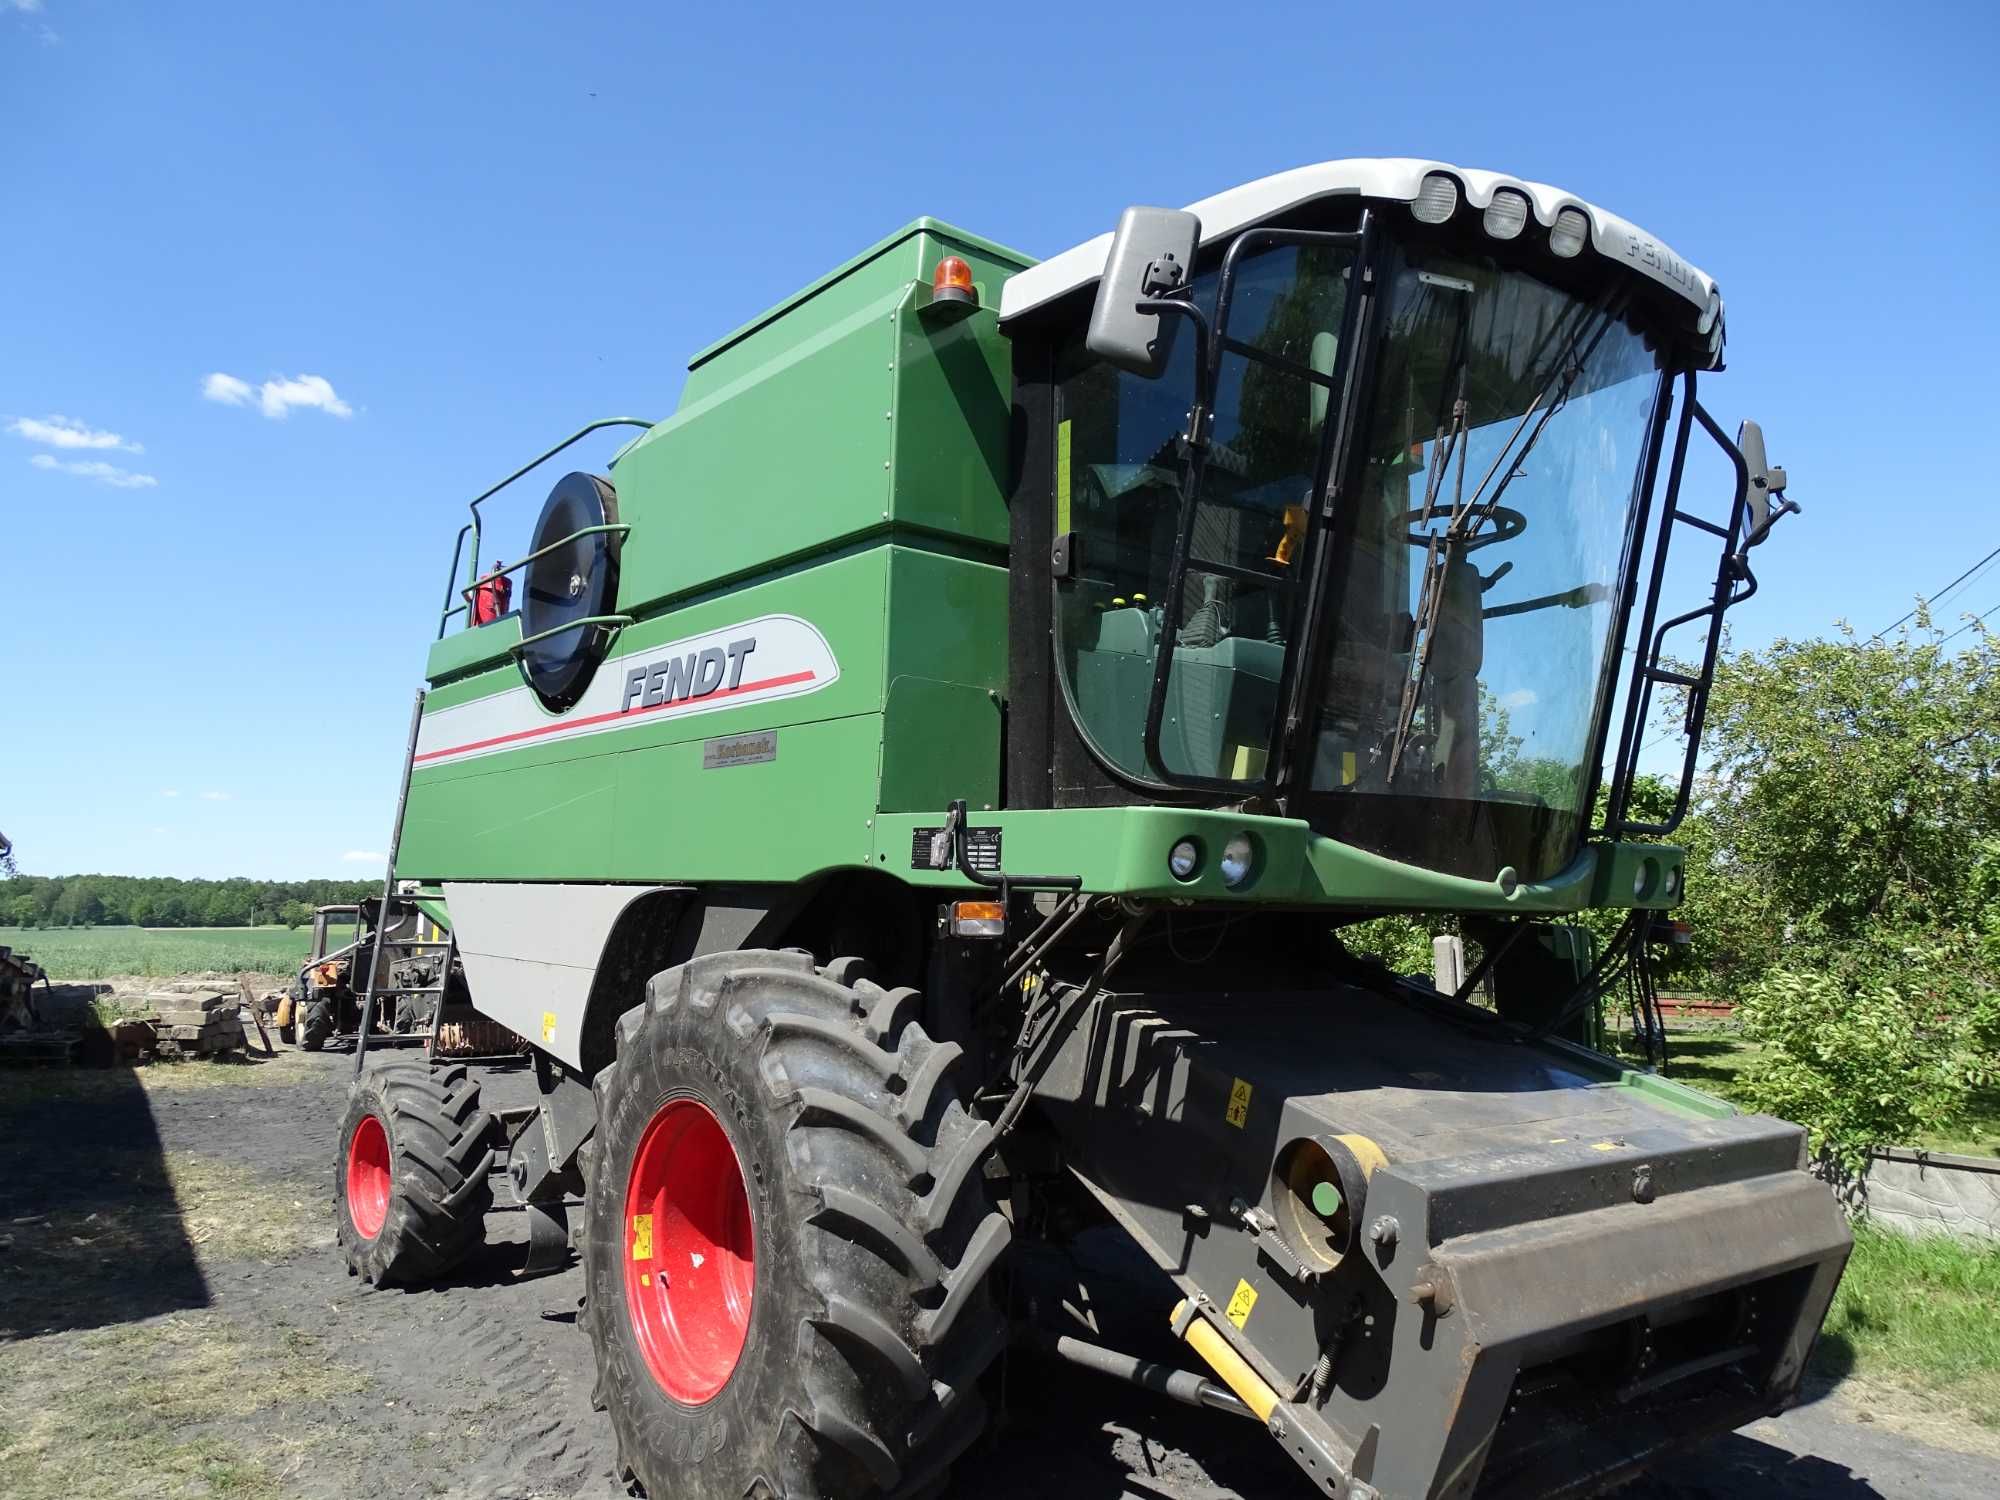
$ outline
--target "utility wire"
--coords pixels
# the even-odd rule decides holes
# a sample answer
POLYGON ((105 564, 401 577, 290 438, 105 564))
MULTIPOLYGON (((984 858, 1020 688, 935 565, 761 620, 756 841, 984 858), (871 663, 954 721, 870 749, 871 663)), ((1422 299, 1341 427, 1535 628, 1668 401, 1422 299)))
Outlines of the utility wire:
POLYGON ((1943 638, 1940 644, 1944 644, 1979 625, 1989 616, 2000 611, 2000 603, 1996 603, 1982 614, 1970 620, 1959 628, 1943 638))
MULTIPOLYGON (((1996 547, 1938 591, 1937 598, 1941 598, 1995 558, 2000 558, 2000 545, 1996 547)), ((1873 636, 1870 640, 1882 640, 1887 633, 1914 617, 1918 609, 1914 608, 1873 636)))

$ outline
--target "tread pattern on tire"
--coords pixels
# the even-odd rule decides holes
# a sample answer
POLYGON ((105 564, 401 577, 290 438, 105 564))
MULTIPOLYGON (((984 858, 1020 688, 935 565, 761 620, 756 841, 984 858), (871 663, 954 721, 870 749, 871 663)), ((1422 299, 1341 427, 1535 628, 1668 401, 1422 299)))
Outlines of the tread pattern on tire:
MULTIPOLYGON (((786 1170, 772 1201, 791 1218, 801 1255, 804 1313, 797 1328, 765 1335, 783 1341, 799 1400, 773 1412, 775 1471, 751 1476, 748 1491, 787 1500, 812 1496, 911 1498, 934 1492, 954 1459, 977 1438, 987 1418, 978 1380, 1005 1343, 1005 1326, 990 1288, 1012 1228, 985 1196, 979 1168, 992 1128, 969 1113, 949 1083, 959 1048, 930 1040, 917 1016, 922 1004, 915 990, 883 988, 853 959, 815 969, 810 955, 790 950, 719 953, 664 972, 617 1024, 617 1059, 595 1080, 600 1123, 653 1052, 688 1047, 704 1034, 743 1058, 735 1073, 762 1097, 743 1101, 782 1125, 786 1170)), ((627 1482, 644 1482, 633 1460, 649 1449, 628 1403, 617 1400, 607 1358, 614 1314, 605 1297, 591 1296, 582 1315, 596 1349, 599 1401, 609 1404, 627 1482)), ((589 1154, 593 1192, 623 1193, 624 1183, 594 1181, 603 1154, 596 1140, 589 1154)))
POLYGON ((305 1051, 320 1051, 335 1030, 332 1001, 320 1000, 313 1003, 308 1012, 303 1025, 300 1044, 305 1051))
POLYGON ((375 1068, 356 1081, 339 1138, 341 1155, 336 1168, 335 1195, 339 1242, 351 1273, 377 1285, 415 1285, 438 1278, 462 1261, 474 1246, 484 1241, 484 1218, 493 1203, 488 1171, 496 1122, 481 1105, 479 1086, 462 1064, 433 1070, 424 1064, 396 1063, 375 1068), (383 1228, 371 1241, 355 1231, 346 1203, 346 1157, 348 1142, 362 1113, 375 1112, 384 1119, 391 1146, 393 1187, 383 1228))

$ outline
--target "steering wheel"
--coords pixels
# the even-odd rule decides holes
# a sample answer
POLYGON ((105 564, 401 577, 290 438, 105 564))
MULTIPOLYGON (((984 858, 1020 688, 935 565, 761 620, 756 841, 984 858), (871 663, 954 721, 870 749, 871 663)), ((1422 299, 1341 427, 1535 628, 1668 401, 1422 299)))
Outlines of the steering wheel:
MULTIPOLYGON (((1494 528, 1489 531, 1477 531, 1462 543, 1463 550, 1470 552, 1497 543, 1514 539, 1527 530, 1528 521, 1523 513, 1508 507, 1495 507, 1489 516, 1483 513, 1483 507, 1479 507, 1481 514, 1480 526, 1490 522, 1494 528)), ((1414 546, 1427 548, 1438 533, 1422 530, 1409 530, 1407 540, 1414 546)), ((1395 523, 1405 527, 1414 527, 1422 522, 1424 511, 1418 509, 1404 512, 1395 523)), ((1434 522, 1449 515, 1449 510, 1433 508, 1430 520, 1434 522)))

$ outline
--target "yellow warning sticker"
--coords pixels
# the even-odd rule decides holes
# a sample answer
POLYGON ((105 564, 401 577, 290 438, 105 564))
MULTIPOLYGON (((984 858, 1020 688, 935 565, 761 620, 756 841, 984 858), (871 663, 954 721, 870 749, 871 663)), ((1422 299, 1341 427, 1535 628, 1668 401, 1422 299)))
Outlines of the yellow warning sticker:
POLYGON ((1244 1327, 1257 1299, 1257 1291, 1245 1280, 1239 1280, 1235 1290, 1225 1309, 1225 1315, 1229 1322, 1240 1330, 1244 1327))
POLYGON ((1056 513, 1055 533, 1059 537, 1071 531, 1071 450, 1072 422, 1066 419, 1059 424, 1057 432, 1055 475, 1056 513))
POLYGON ((636 1261, 650 1260, 653 1255, 653 1216, 649 1214, 637 1214, 632 1217, 631 1258, 636 1261))
POLYGON ((1246 1125, 1252 1094, 1252 1086, 1243 1078, 1234 1078, 1225 1115, 1227 1123, 1241 1129, 1246 1125))
POLYGON ((557 1026, 557 1016, 555 1012, 544 1012, 542 1016, 541 1034, 544 1043, 549 1042, 554 1036, 557 1026))

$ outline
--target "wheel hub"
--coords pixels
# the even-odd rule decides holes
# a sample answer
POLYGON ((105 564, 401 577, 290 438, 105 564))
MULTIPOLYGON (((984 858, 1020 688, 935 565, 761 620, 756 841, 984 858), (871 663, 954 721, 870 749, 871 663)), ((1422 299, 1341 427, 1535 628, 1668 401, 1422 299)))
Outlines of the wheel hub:
POLYGON ((653 1377, 670 1398, 691 1406, 706 1402, 724 1387, 738 1363, 747 1335, 753 1297, 755 1260, 748 1192, 740 1162, 715 1113, 694 1099, 670 1099, 650 1120, 634 1155, 625 1204, 623 1270, 627 1305, 640 1351, 653 1377))
POLYGON ((348 1210, 357 1233, 371 1240, 380 1234, 385 1220, 393 1183, 388 1137, 381 1120, 372 1113, 362 1117, 349 1141, 346 1169, 346 1191, 348 1210))

